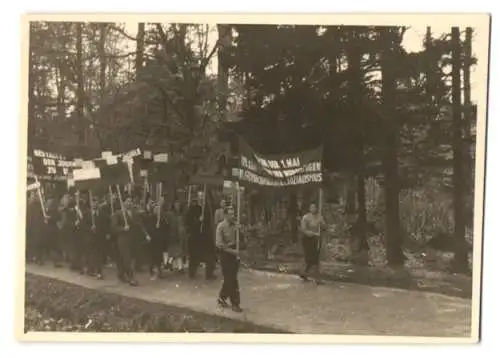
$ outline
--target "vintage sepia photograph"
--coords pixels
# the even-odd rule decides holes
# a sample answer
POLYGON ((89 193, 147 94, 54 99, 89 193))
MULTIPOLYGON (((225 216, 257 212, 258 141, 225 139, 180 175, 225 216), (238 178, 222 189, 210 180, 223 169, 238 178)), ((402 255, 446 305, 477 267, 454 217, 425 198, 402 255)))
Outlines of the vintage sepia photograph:
POLYGON ((120 15, 24 15, 20 166, 23 180, 20 185, 18 339, 25 341, 144 341, 252 341, 393 342, 475 342, 479 341, 484 180, 490 17, 486 14, 316 15, 120 15))

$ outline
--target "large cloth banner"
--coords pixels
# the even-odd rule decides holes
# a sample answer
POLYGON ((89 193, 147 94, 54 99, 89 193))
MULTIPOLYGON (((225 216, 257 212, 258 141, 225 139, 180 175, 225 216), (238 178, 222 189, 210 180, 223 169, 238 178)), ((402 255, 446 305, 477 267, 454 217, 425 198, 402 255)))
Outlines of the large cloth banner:
POLYGON ((307 185, 319 185, 323 182, 322 163, 322 147, 298 153, 289 153, 277 155, 263 155, 258 153, 251 148, 246 141, 240 138, 239 168, 233 171, 233 176, 236 176, 240 181, 255 185, 273 188, 307 185))
POLYGON ((72 160, 68 159, 62 155, 45 151, 39 149, 35 149, 28 158, 28 176, 37 176, 38 179, 42 181, 60 182, 64 182, 67 180, 68 176, 73 169, 79 167, 78 163, 72 160))

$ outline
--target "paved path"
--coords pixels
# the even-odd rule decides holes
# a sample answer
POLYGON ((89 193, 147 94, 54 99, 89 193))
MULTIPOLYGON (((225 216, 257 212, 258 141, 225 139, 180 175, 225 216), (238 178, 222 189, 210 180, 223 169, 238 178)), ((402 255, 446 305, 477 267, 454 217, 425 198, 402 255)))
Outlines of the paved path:
POLYGON ((49 265, 43 266, 27 265, 27 272, 57 279, 85 287, 159 303, 188 308, 196 311, 247 320, 257 324, 297 333, 319 334, 374 335, 444 337, 470 337, 471 300, 430 293, 339 283, 328 283, 322 286, 317 286, 313 283, 303 283, 300 279, 287 275, 247 270, 242 270, 239 276, 244 314, 238 314, 228 310, 222 311, 216 307, 215 301, 220 285, 220 280, 208 282, 202 278, 191 280, 184 276, 171 275, 162 280, 152 281, 144 274, 138 276, 140 287, 130 287, 119 282, 113 269, 107 269, 105 280, 101 281, 72 272, 65 268, 57 269, 49 265))

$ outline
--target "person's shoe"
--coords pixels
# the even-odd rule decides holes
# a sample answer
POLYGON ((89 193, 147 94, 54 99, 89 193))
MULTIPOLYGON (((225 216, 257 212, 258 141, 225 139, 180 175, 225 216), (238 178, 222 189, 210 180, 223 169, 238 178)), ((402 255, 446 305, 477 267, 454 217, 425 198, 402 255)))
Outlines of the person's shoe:
POLYGON ((229 305, 225 299, 219 297, 217 300, 217 305, 223 308, 228 308, 229 306, 229 305))
POLYGON ((239 306, 233 305, 232 308, 231 308, 233 312, 235 312, 239 313, 243 312, 243 309, 238 305, 239 306))
POLYGON ((306 282, 310 280, 309 279, 307 276, 308 275, 302 274, 298 276, 302 279, 302 280, 306 282))
POLYGON ((130 280, 129 283, 129 285, 133 287, 137 287, 138 285, 138 283, 134 280, 130 280))

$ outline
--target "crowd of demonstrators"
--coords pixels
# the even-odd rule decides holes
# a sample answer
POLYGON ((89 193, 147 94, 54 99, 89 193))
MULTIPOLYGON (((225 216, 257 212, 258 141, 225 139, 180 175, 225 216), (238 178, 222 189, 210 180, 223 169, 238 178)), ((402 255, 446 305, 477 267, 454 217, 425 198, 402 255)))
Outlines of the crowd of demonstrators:
MULTIPOLYGON (((204 192, 199 192, 194 200, 184 209, 180 200, 175 199, 169 204, 163 197, 156 201, 149 197, 142 198, 134 193, 124 193, 120 195, 97 195, 93 197, 90 192, 84 191, 67 192, 62 195, 49 194, 42 206, 34 191, 28 193, 26 235, 26 261, 42 265, 48 260, 53 262, 55 267, 62 267, 66 261, 70 270, 104 280, 104 267, 109 263, 115 263, 119 281, 132 286, 138 286, 135 273, 147 267, 151 279, 165 278, 166 271, 183 273, 187 263, 189 278, 195 278, 201 263, 205 263, 205 278, 213 281, 218 258, 222 271, 223 283, 216 303, 223 307, 228 307, 228 299, 234 311, 241 313, 238 274, 240 261, 239 256, 244 240, 237 245, 237 231, 241 229, 235 222, 235 210, 223 200, 216 209, 204 192)), ((302 217, 300 226, 306 266, 302 278, 307 281, 311 276, 318 284, 322 283, 319 276, 319 263, 322 233, 325 229, 325 223, 315 204, 311 204, 308 212, 302 217)))
POLYGON ((26 236, 27 240, 26 261, 42 265, 49 260, 58 268, 66 263, 70 270, 104 280, 104 266, 114 262, 119 280, 132 286, 138 286, 135 273, 149 269, 151 279, 164 278, 167 271, 183 273, 187 264, 189 277, 195 278, 200 264, 205 262, 205 277, 209 280, 214 279, 217 252, 215 243, 214 208, 207 201, 203 192, 198 193, 195 199, 184 209, 181 201, 176 199, 169 203, 162 198, 158 201, 132 193, 123 192, 120 199, 115 192, 111 197, 109 193, 93 196, 86 190, 76 191, 72 190, 59 195, 55 192, 47 193, 42 207, 39 196, 33 191, 28 193, 26 236))

